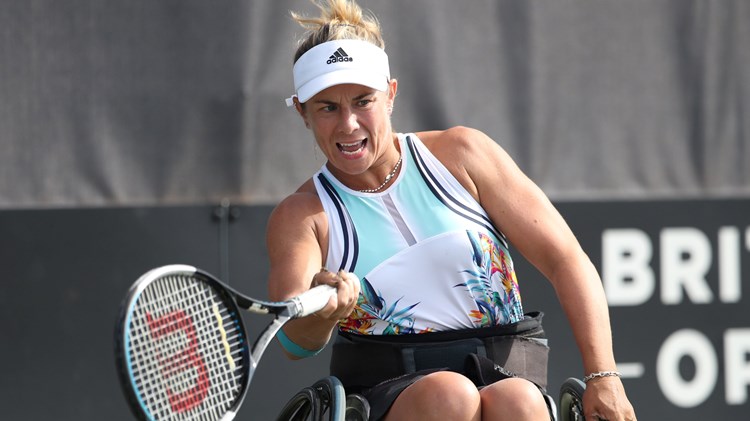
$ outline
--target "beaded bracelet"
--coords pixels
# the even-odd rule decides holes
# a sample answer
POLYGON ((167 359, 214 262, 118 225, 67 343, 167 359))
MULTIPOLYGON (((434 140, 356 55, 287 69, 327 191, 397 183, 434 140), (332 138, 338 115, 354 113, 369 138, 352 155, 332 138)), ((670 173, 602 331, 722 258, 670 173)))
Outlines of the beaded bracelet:
POLYGON ((616 371, 599 371, 601 372, 596 372, 586 375, 583 379, 583 383, 587 383, 591 380, 596 378, 607 377, 613 377, 611 376, 620 377, 621 375, 622 374, 616 371))

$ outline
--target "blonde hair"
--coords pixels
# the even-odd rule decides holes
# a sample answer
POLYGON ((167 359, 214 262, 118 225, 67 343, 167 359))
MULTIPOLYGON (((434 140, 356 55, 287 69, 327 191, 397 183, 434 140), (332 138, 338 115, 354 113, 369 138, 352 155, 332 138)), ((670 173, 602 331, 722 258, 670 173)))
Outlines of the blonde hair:
POLYGON ((376 17, 368 11, 363 11, 354 1, 346 0, 327 0, 323 3, 319 0, 310 0, 321 12, 320 17, 307 17, 291 11, 291 17, 307 31, 299 43, 294 56, 294 63, 306 52, 317 45, 333 40, 350 39, 367 41, 384 50, 385 44, 381 34, 381 27, 376 17))

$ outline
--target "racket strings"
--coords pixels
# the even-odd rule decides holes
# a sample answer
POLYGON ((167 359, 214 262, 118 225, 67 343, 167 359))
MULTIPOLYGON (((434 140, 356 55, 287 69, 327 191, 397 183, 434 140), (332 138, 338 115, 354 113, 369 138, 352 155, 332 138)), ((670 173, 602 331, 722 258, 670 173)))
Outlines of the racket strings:
MULTIPOLYGON (((223 413, 234 397, 231 389, 237 387, 236 376, 228 376, 220 369, 226 365, 221 362, 221 357, 212 352, 202 356, 202 370, 212 373, 210 377, 213 383, 212 388, 215 392, 208 395, 205 391, 197 396, 193 394, 187 394, 187 402, 179 402, 185 407, 190 407, 190 416, 194 419, 215 419, 223 413), (205 402, 194 402, 190 400, 202 400, 206 398, 205 402), (200 403, 200 407, 193 407, 200 403)), ((182 308, 192 308, 199 304, 212 303, 212 307, 216 305, 215 297, 207 289, 187 296, 187 300, 181 304, 182 308)), ((196 324, 196 337, 206 337, 211 333, 202 331, 211 327, 210 316, 204 312, 199 312, 196 324)), ((178 384, 191 386, 195 384, 195 371, 183 370, 179 378, 171 379, 178 384)), ((165 412, 172 413, 174 408, 165 406, 165 412)))
POLYGON ((196 419, 203 420, 218 419, 230 408, 240 391, 244 374, 243 365, 243 352, 247 345, 241 327, 237 321, 239 315, 235 314, 224 304, 224 300, 207 283, 184 276, 170 276, 151 283, 138 300, 130 326, 131 365, 136 387, 140 392, 144 404, 157 419, 196 419), (223 325, 224 335, 220 335, 219 318, 223 325), (235 366, 233 370, 227 358, 231 358, 235 366))
MULTIPOLYGON (((182 409, 189 408, 192 417, 202 412, 195 412, 195 408, 202 404, 206 398, 212 401, 203 406, 203 411, 209 419, 213 419, 225 409, 219 399, 222 392, 209 394, 210 385, 205 385, 206 379, 216 380, 217 366, 214 353, 201 352, 199 356, 201 364, 199 368, 200 372, 197 380, 195 376, 197 371, 185 369, 185 363, 191 361, 196 356, 188 354, 186 357, 184 352, 180 353, 179 343, 175 354, 169 349, 169 355, 179 355, 183 356, 183 360, 175 363, 182 368, 174 382, 181 387, 177 390, 188 388, 187 393, 182 400, 177 400, 177 407, 182 409), (197 393, 191 393, 191 387, 196 387, 196 380, 198 381, 199 389, 197 393), (200 389, 201 384, 206 390, 200 389), (211 373, 210 378, 207 373, 211 373)), ((215 297, 203 290, 187 296, 182 308, 196 309, 201 308, 199 312, 195 313, 196 319, 194 324, 196 331, 194 335, 201 338, 209 337, 212 332, 206 332, 209 320, 205 320, 206 316, 196 299, 202 303, 213 302, 215 297)), ((164 408, 166 413, 170 414, 174 408, 174 402, 170 402, 172 408, 164 408)), ((187 347, 194 346, 192 342, 187 347)), ((178 342, 173 342, 172 345, 178 342)))
MULTIPOLYGON (((234 399, 239 385, 237 380, 242 376, 229 375, 226 369, 225 355, 220 352, 210 352, 204 356, 205 363, 208 367, 208 371, 211 375, 214 393, 208 394, 208 399, 202 407, 204 411, 208 411, 210 419, 217 417, 224 413, 234 399)), ((198 337, 209 337, 215 334, 218 327, 210 322, 216 320, 214 312, 218 309, 223 324, 227 318, 231 318, 229 310, 222 304, 219 308, 220 300, 217 304, 217 297, 211 289, 202 289, 203 297, 198 295, 190 296, 189 307, 199 306, 203 310, 200 314, 202 318, 207 319, 196 324, 198 331, 198 337), (221 315, 221 309, 225 311, 226 315, 221 315)), ((190 382, 189 372, 184 372, 183 380, 190 382)), ((239 335, 234 335, 236 339, 239 335)))
MULTIPOLYGON (((183 291, 181 295, 167 293, 167 280, 163 282, 153 282, 140 299, 135 320, 140 321, 146 320, 146 323, 140 323, 138 331, 143 344, 149 348, 142 350, 142 362, 145 367, 141 374, 144 378, 143 385, 143 397, 152 413, 162 419, 169 419, 169 410, 171 406, 167 390, 177 393, 190 390, 183 386, 188 385, 185 379, 186 371, 174 375, 171 370, 165 369, 163 362, 168 357, 170 367, 179 367, 183 363, 181 356, 187 361, 191 355, 195 358, 200 348, 189 348, 185 336, 179 334, 169 335, 169 341, 165 341, 159 334, 164 329, 154 329, 150 321, 174 314, 163 310, 160 297, 169 297, 177 302, 177 308, 186 308, 187 291, 183 291), (179 350, 190 349, 190 353, 178 354, 179 350)), ((174 327, 179 321, 175 319, 172 324, 166 325, 174 327)), ((194 336, 196 332, 185 332, 194 336)), ((204 370, 206 367, 196 367, 204 370)), ((190 326, 195 327, 191 321, 190 326)))

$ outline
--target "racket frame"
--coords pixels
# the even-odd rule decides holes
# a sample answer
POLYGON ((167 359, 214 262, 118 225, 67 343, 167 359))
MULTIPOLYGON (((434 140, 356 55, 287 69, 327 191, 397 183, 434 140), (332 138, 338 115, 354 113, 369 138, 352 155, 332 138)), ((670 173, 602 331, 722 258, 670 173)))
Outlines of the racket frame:
POLYGON ((231 312, 237 314, 234 318, 238 326, 238 330, 245 338, 241 353, 241 359, 245 370, 238 395, 230 407, 220 419, 226 421, 233 419, 243 402, 256 368, 265 350, 277 333, 287 321, 314 313, 323 307, 336 289, 329 286, 319 286, 287 301, 279 302, 257 300, 240 293, 208 273, 190 265, 174 264, 155 268, 147 272, 134 282, 122 303, 115 327, 115 357, 119 379, 127 400, 132 411, 140 420, 157 420, 149 412, 133 379, 133 372, 129 357, 130 353, 129 329, 132 321, 133 310, 140 296, 155 281, 170 276, 186 276, 198 278, 209 285, 222 299, 231 312), (273 319, 256 338, 253 345, 249 347, 247 331, 239 309, 258 314, 273 315, 273 319))

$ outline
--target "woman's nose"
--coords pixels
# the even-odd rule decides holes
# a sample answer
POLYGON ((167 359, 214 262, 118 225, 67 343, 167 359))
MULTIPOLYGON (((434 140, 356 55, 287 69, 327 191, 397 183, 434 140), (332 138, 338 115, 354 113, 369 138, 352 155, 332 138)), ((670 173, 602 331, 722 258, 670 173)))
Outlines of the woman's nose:
POLYGON ((345 133, 349 133, 353 132, 359 128, 357 115, 351 110, 346 108, 342 108, 341 112, 340 121, 340 130, 345 133))

